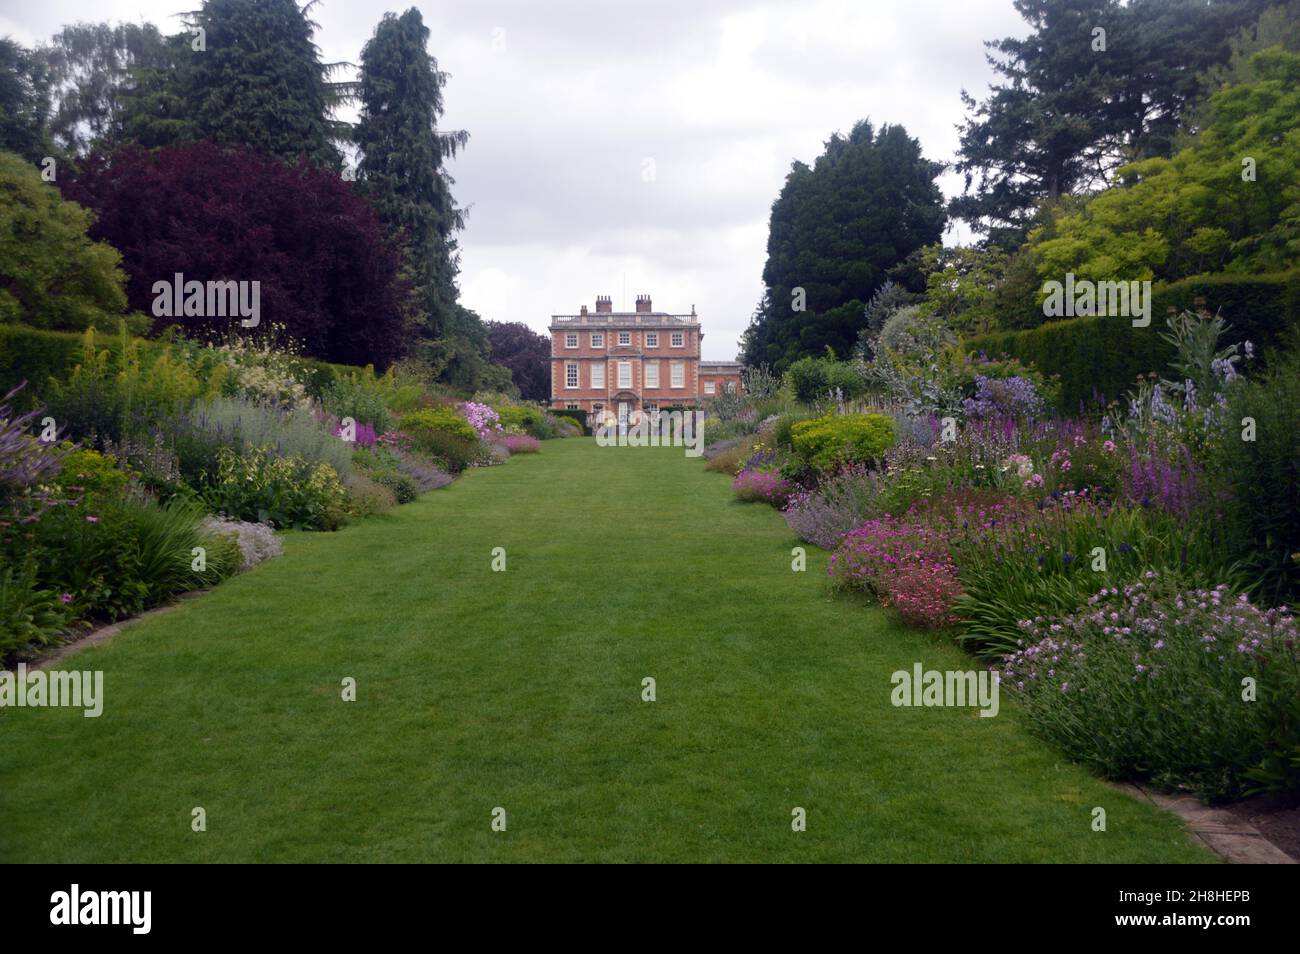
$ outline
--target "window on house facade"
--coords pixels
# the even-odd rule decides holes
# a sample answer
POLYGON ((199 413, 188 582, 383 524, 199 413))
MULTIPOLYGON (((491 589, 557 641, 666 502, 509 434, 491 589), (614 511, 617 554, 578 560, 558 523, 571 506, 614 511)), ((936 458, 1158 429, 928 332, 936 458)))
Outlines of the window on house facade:
POLYGON ((680 361, 673 361, 671 364, 671 377, 670 379, 672 388, 685 388, 684 362, 680 361))
POLYGON ((578 364, 575 362, 568 362, 566 365, 566 387, 571 388, 577 388, 579 385, 579 377, 578 364))
POLYGON ((651 361, 646 363, 645 368, 645 388, 660 388, 659 375, 659 361, 651 361))
POLYGON ((652 423, 657 421, 659 410, 658 404, 654 402, 648 402, 643 405, 644 413, 649 417, 652 423))
POLYGON ((670 341, 671 347, 675 348, 684 346, 684 334, 681 332, 672 332, 670 341))
POLYGON ((618 332, 618 345, 623 346, 630 345, 631 341, 630 332, 618 332))
POLYGON ((657 332, 647 332, 645 336, 645 346, 648 348, 658 348, 658 336, 657 332))
POLYGON ((603 333, 591 333, 591 346, 594 348, 599 348, 604 347, 604 337, 603 333))
POLYGON ((566 409, 577 410, 579 409, 579 405, 575 402, 567 402, 566 405, 566 409))
POLYGON ((707 395, 713 395, 715 392, 715 383, 711 381, 704 382, 704 393, 707 395))
POLYGON ((632 364, 628 361, 620 361, 618 365, 618 387, 623 388, 632 388, 632 364))
POLYGON ((565 339, 565 348, 578 348, 578 336, 575 332, 570 334, 566 334, 565 339))
POLYGON ((590 371, 591 387, 595 389, 601 389, 605 388, 605 365, 603 360, 592 363, 590 371))
POLYGON ((726 381, 724 387, 725 391, 728 393, 735 393, 736 389, 736 383, 733 381, 726 381))

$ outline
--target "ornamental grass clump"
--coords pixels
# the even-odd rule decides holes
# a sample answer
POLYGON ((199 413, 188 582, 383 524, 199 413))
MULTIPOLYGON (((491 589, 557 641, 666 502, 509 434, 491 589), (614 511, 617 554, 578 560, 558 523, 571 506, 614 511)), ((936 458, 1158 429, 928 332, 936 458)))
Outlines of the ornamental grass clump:
POLYGON ((1022 644, 1000 667, 1001 685, 1016 694, 1035 731, 1108 778, 1149 779, 1162 786, 1188 789, 1209 800, 1236 798, 1254 788, 1252 778, 1269 778, 1266 787, 1295 788, 1300 772, 1264 772, 1264 768, 1300 756, 1300 728, 1296 721, 1296 700, 1300 687, 1296 622, 1285 609, 1261 610, 1226 585, 1188 590, 1171 585, 1159 574, 1149 570, 1141 580, 1120 587, 1103 588, 1072 614, 1021 620, 1022 644))

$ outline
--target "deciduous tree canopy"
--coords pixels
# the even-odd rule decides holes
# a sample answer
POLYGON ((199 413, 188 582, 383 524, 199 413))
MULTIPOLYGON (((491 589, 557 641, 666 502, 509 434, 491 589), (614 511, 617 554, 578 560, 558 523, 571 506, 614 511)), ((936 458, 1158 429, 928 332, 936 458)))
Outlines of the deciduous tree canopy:
MULTIPOLYGON (((304 162, 294 167, 248 150, 204 142, 150 152, 134 146, 115 151, 110 160, 97 152, 86 158, 82 172, 64 186, 65 193, 99 213, 91 236, 110 242, 121 251, 128 276, 127 293, 133 309, 151 311, 154 283, 182 273, 186 281, 260 281, 261 325, 253 334, 283 334, 298 341, 309 354, 337 362, 384 367, 401 353, 407 340, 408 291, 399 278, 400 256, 388 242, 374 209, 336 175, 304 162)), ((231 318, 184 319, 179 320, 192 333, 222 335, 234 329, 231 318)))

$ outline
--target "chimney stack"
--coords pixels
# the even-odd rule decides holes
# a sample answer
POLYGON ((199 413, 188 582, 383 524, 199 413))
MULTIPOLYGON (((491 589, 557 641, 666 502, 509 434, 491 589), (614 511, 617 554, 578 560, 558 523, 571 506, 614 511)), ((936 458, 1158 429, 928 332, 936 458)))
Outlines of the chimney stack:
POLYGON ((588 314, 588 309, 585 304, 581 306, 580 313, 581 317, 586 317, 588 314))
POLYGON ((612 300, 610 296, 600 296, 598 295, 596 299, 596 314, 605 314, 612 313, 612 300))
POLYGON ((636 303, 636 313, 651 313, 651 295, 645 294, 643 295, 638 295, 636 303))

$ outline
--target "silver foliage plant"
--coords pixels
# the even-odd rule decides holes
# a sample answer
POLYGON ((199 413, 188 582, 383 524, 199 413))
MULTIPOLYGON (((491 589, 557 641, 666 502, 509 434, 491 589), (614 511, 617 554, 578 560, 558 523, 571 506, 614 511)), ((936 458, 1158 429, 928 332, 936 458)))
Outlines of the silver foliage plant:
POLYGON ((227 519, 221 516, 210 516, 205 519, 204 528, 212 536, 234 536, 241 554, 241 571, 246 571, 267 560, 280 556, 283 551, 282 541, 276 536, 273 529, 268 524, 227 519))

